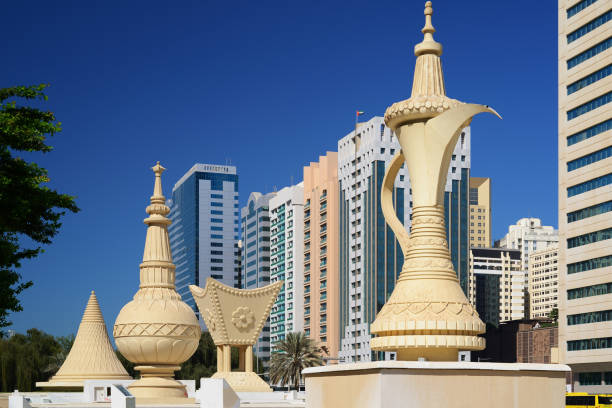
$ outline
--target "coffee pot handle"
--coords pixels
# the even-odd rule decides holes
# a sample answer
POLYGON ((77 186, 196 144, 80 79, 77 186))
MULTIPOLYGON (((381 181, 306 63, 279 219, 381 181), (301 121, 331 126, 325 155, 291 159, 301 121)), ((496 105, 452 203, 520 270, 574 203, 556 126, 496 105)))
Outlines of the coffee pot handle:
POLYGON ((410 236, 404 225, 397 216, 393 203, 394 184, 398 173, 404 162, 404 158, 401 151, 392 158, 384 176, 381 197, 381 206, 386 221, 395 234, 404 255, 406 255, 409 244, 410 236))

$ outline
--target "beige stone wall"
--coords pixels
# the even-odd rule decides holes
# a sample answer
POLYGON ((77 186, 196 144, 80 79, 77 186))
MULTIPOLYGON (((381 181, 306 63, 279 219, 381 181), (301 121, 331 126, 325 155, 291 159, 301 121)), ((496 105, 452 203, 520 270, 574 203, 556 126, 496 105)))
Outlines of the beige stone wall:
MULTIPOLYGON (((612 159, 608 158, 568 172, 567 162, 612 145, 612 130, 608 130, 572 145, 567 146, 567 137, 612 118, 612 103, 606 104, 571 120, 567 121, 567 111, 612 91, 612 76, 601 79, 569 95, 566 86, 608 65, 612 59, 612 47, 568 70, 566 61, 612 36, 612 22, 608 21, 580 38, 568 44, 566 36, 610 9, 610 1, 597 1, 568 19, 566 9, 576 4, 577 0, 558 0, 559 92, 559 113, 558 117, 559 139, 559 268, 560 350, 562 362, 572 365, 574 380, 582 372, 597 372, 612 371, 612 348, 604 348, 574 351, 567 351, 567 341, 612 337, 612 322, 567 325, 567 315, 612 309, 612 294, 585 297, 571 300, 566 299, 568 290, 612 281, 612 266, 604 267, 567 275, 567 264, 612 255, 612 243, 608 240, 567 249, 566 239, 612 226, 612 213, 601 214, 570 223, 567 222, 567 213, 612 200, 612 185, 601 187, 568 198, 567 188, 594 178, 612 173, 612 159)), ((606 386, 607 390, 612 391, 612 386, 606 386)))
POLYGON ((530 319, 547 317, 552 310, 558 307, 558 284, 559 280, 558 267, 558 246, 554 245, 538 251, 534 252, 529 255, 529 279, 530 319))
POLYGON ((328 151, 325 156, 321 156, 318 162, 314 162, 304 168, 304 331, 314 340, 327 347, 332 358, 337 357, 339 348, 339 247, 339 219, 338 153, 328 151))
POLYGON ((348 364, 304 370, 306 389, 306 408, 391 408, 418 407, 422 408, 509 407, 563 407, 565 396, 565 375, 568 367, 556 364, 523 364, 447 362, 448 363, 387 361, 379 362, 348 364))
POLYGON ((490 178, 470 177, 469 184, 470 189, 477 189, 478 193, 478 204, 470 204, 470 247, 486 248, 491 246, 491 182, 490 178))

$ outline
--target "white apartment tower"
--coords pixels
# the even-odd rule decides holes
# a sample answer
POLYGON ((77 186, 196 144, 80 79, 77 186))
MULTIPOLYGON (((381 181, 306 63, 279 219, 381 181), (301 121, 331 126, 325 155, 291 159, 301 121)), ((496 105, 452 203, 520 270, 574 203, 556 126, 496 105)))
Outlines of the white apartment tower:
POLYGON ((551 226, 542 226, 541 220, 537 218, 520 218, 516 224, 508 226, 508 232, 499 242, 497 246, 502 248, 517 249, 521 250, 521 260, 524 271, 528 271, 529 254, 535 251, 543 249, 551 245, 555 245, 559 242, 558 231, 551 226))
POLYGON ((303 182, 299 184, 281 189, 269 202, 270 220, 270 282, 284 281, 284 284, 271 310, 270 321, 270 340, 272 352, 276 343, 285 339, 287 333, 294 332, 302 332, 304 328, 304 206, 304 193, 303 182))
POLYGON ((548 247, 534 252, 529 255, 529 282, 530 318, 547 318, 553 309, 558 309, 558 285, 559 281, 558 268, 558 245, 552 245, 548 247))
MULTIPOLYGON (((340 187, 339 274, 340 302, 340 348, 338 356, 343 361, 369 361, 391 358, 390 353, 373 353, 369 348, 370 334, 369 327, 392 292, 403 265, 403 255, 395 237, 383 218, 380 202, 380 193, 386 168, 392 157, 400 152, 400 146, 390 129, 386 127, 382 117, 375 117, 357 126, 357 150, 355 146, 355 131, 351 132, 338 141, 338 175, 340 187)), ((454 151, 447 179, 445 200, 447 221, 447 233, 451 256, 461 283, 467 294, 469 262, 469 229, 468 225, 469 203, 470 129, 465 127, 454 151)), ((411 192, 407 168, 403 166, 395 181, 394 204, 398 217, 409 230, 411 223, 411 192)))

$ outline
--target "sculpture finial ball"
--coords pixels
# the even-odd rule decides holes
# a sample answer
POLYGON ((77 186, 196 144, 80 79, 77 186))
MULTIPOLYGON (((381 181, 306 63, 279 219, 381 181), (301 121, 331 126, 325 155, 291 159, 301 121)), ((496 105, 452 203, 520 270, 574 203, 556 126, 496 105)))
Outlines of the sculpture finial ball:
POLYGON ((157 161, 156 165, 151 168, 153 170, 156 175, 161 175, 162 172, 166 170, 160 163, 161 162, 157 161))
POLYGON ((427 15, 431 15, 433 14, 432 3, 431 1, 427 1, 425 4, 425 9, 424 14, 427 15))

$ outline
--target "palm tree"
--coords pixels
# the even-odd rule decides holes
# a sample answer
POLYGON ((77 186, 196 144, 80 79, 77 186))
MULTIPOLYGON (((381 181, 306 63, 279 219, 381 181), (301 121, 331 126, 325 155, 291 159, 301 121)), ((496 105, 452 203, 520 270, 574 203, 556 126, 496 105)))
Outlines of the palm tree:
POLYGON ((304 368, 323 365, 323 361, 318 348, 313 340, 307 337, 301 332, 287 333, 286 338, 275 344, 275 350, 271 357, 270 374, 270 382, 282 385, 293 384, 294 388, 298 391, 301 380, 301 372, 304 368))

